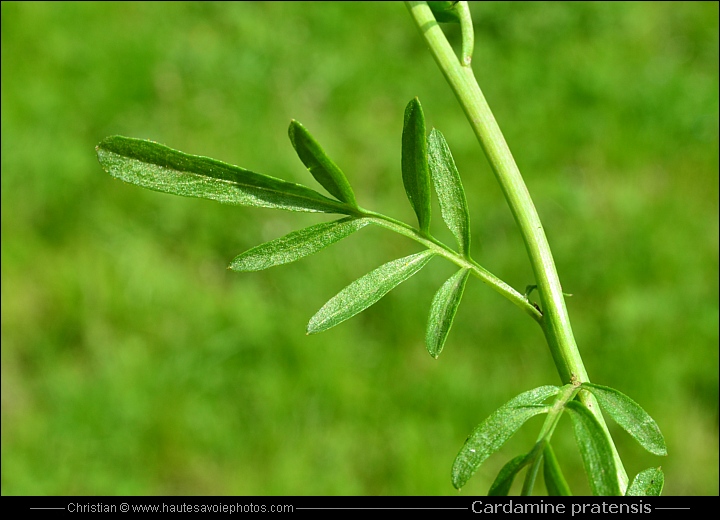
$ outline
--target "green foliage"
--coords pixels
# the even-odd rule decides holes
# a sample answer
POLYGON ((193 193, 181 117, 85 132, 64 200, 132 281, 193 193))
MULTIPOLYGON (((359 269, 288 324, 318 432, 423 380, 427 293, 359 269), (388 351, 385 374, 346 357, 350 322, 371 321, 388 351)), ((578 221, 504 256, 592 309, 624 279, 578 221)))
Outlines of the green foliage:
MULTIPOLYGON (((97 146, 98 158, 103 168, 117 178, 139 186, 173 194, 205 198, 233 204, 305 211, 343 212, 357 216, 308 227, 248 250, 234 259, 228 268, 237 271, 255 271, 291 262, 314 253, 338 241, 371 222, 378 223, 421 242, 423 235, 429 237, 430 189, 424 119, 419 101, 416 97, 407 105, 403 135, 403 179, 410 201, 418 212, 422 233, 380 214, 367 212, 358 207, 352 189, 344 175, 304 127, 294 120, 290 123, 289 136, 299 157, 319 183, 344 203, 337 203, 306 187, 259 174, 212 159, 186 154, 153 142, 116 136, 107 138, 97 146)), ((311 320, 307 328, 308 334, 320 332, 338 324, 372 305, 393 288, 422 268, 436 251, 450 250, 433 239, 432 250, 388 263, 352 283, 327 303, 311 320)), ((469 233, 468 212, 461 183, 447 144, 439 131, 433 134, 433 168, 444 218, 461 243, 464 256, 468 259, 469 233)), ((471 270, 464 267, 441 287, 432 302, 427 332, 427 348, 436 359, 445 343, 471 270)))
POLYGON ((633 480, 626 492, 626 496, 660 496, 664 485, 664 475, 661 469, 659 468, 651 468, 641 471, 633 480))
POLYGON ((430 180, 428 166, 427 143, 425 129, 425 120, 420 103, 416 97, 406 106, 402 138, 402 177, 407 196, 417 216, 420 230, 429 233, 431 211, 430 180))
POLYGON ((452 482, 456 489, 462 488, 469 479, 486 459, 498 450, 527 420, 534 416, 548 411, 549 407, 542 404, 546 399, 557 394, 561 390, 554 386, 544 386, 520 394, 495 411, 472 432, 456 457, 452 470, 452 482))
POLYGON ((231 261, 229 268, 236 271, 256 271, 292 262, 317 252, 357 231, 369 223, 370 219, 348 217, 337 221, 319 224, 293 232, 285 236, 255 247, 239 255, 231 261))
POLYGON ((603 410, 607 412, 612 418, 647 450, 651 453, 661 456, 667 455, 667 450, 663 436, 655 421, 634 401, 627 396, 615 389, 590 383, 584 383, 582 387, 590 391, 598 400, 603 410))
POLYGON ((428 152, 429 168, 439 202, 442 216, 446 224, 455 236, 459 245, 461 254, 468 256, 470 251, 470 226, 468 206, 461 180, 451 153, 443 134, 437 130, 433 128, 428 139, 428 152))
POLYGON ((123 181, 154 190, 183 196, 206 198, 230 204, 282 209, 295 211, 322 212, 352 214, 353 208, 332 200, 304 186, 288 182, 205 157, 189 155, 151 141, 130 138, 119 136, 105 138, 97 147, 98 160, 107 172, 123 181))
POLYGON ((299 157, 314 177, 327 191, 340 200, 352 206, 357 206, 354 193, 344 174, 327 155, 308 131, 298 122, 293 120, 289 127, 289 137, 299 157))
MULTIPOLYGON (((571 492, 550 443, 555 428, 564 411, 569 410, 573 423, 575 436, 583 461, 593 494, 620 496, 621 489, 612 452, 611 438, 595 416, 583 403, 573 400, 584 385, 574 381, 554 391, 556 397, 552 405, 543 407, 542 412, 546 412, 547 416, 539 437, 533 448, 529 453, 513 458, 503 467, 489 491, 489 495, 507 495, 518 472, 525 466, 530 466, 523 485, 522 495, 531 495, 540 466, 542 463, 547 493, 552 496, 570 496, 571 492)), ((493 428, 498 427, 489 420, 495 418, 499 423, 508 412, 512 415, 511 401, 497 411, 476 429, 473 435, 481 437, 481 445, 491 438, 493 428)), ((630 399, 611 388, 592 385, 615 396, 619 394, 623 397, 612 397, 626 404, 630 399)), ((522 414, 505 426, 512 429, 512 433, 524 423, 522 414)), ((640 418, 648 424, 647 418, 637 412, 638 407, 635 403, 630 414, 634 420, 640 418)), ((479 465, 463 474, 464 479, 469 478, 479 465)), ((534 390, 542 395, 545 387, 534 390)), ((493 445, 496 451, 502 443, 493 445)), ((469 452, 474 454, 475 445, 469 452)), ((534 397, 530 395, 529 402, 533 401, 534 397)))
MULTIPOLYGON (((361 212, 346 177, 301 124, 293 120, 289 128, 290 139, 301 160, 319 183, 345 204, 338 204, 306 187, 256 173, 212 159, 186 154, 153 142, 116 136, 107 138, 97 146, 98 159, 105 170, 123 181, 167 193, 211 199, 233 204, 303 211, 320 211, 352 214, 361 212)), ((309 322, 307 334, 320 332, 336 325, 369 307, 397 285, 420 270, 434 253, 429 251, 387 263, 354 282, 328 302, 309 322)), ((360 229, 372 220, 359 218, 349 218, 306 228, 254 248, 236 257, 229 268, 238 271, 255 271, 287 263, 312 254, 360 229)), ((408 196, 418 216, 421 230, 429 236, 430 208, 430 183, 424 118, 419 100, 415 98, 407 105, 403 135, 402 162, 403 179, 408 196)), ((468 212, 461 183, 447 144, 441 134, 435 130, 432 151, 434 175, 444 218, 457 237, 466 256, 469 243, 468 212)), ((444 284, 433 299, 427 335, 428 350, 436 358, 442 350, 458 307, 470 271, 464 267, 444 284)))
MULTIPOLYGON (((463 298, 467 309, 453 323, 453 345, 439 363, 411 356, 423 335, 418 328, 440 279, 423 276, 363 317, 364 327, 340 327, 328 335, 309 338, 296 334, 307 318, 307 301, 320 303, 328 287, 343 287, 357 269, 411 253, 402 241, 376 239, 384 230, 361 232, 335 251, 269 274, 239 276, 222 269, 237 252, 313 222, 315 216, 247 210, 131 189, 100 174, 89 147, 113 133, 151 138, 310 186, 283 134, 291 117, 326 129, 323 145, 352 177, 357 196, 406 220, 396 169, 398 122, 393 105, 416 94, 451 143, 472 207, 482 209, 472 228, 477 257, 517 288, 531 282, 519 239, 509 232, 511 218, 444 82, 406 22, 401 5, 328 3, 315 10, 303 4, 159 4, 2 2, 3 420, 3 494, 456 494, 447 482, 448 448, 464 439, 463 423, 518 392, 519 379, 535 387, 551 372, 551 361, 536 355, 539 335, 491 292, 469 289, 463 298)), ((655 414, 674 456, 662 467, 669 475, 666 494, 717 495, 717 43, 717 3, 626 4, 472 3, 478 42, 474 66, 530 187, 561 266, 562 284, 577 296, 567 302, 584 356, 595 377, 625 390, 641 403, 661 398, 655 414)), ((618 435, 617 444, 629 468, 650 466, 629 436, 618 435)), ((481 471, 463 488, 466 495, 486 492, 495 475, 481 471)), ((569 481, 581 486, 582 468, 571 456, 561 458, 569 481)), ((533 441, 523 429, 505 447, 533 441)), ((561 429, 554 440, 559 451, 567 446, 561 429)))
POLYGON ((565 406, 569 410, 573 424, 575 436, 580 452, 593 495, 598 496, 616 496, 621 495, 619 485, 616 479, 616 472, 610 444, 608 438, 598 421, 586 407, 577 401, 571 401, 565 406))
MULTIPOLYGON (((104 139, 96 148, 101 166, 117 178, 143 187, 174 194, 210 199, 232 204, 302 211, 338 212, 354 215, 342 220, 312 226, 256 247, 236 257, 229 267, 237 271, 254 271, 290 262, 312 254, 373 222, 430 246, 425 251, 386 263, 347 286, 314 314, 307 327, 308 335, 327 330, 368 308, 423 267, 439 252, 463 267, 439 289, 432 301, 426 337, 427 349, 435 359, 443 349, 471 270, 517 303, 518 293, 470 260, 469 212, 460 177, 446 141, 440 131, 432 130, 429 147, 425 132, 425 119, 419 100, 415 98, 406 106, 402 139, 402 179, 409 200, 418 217, 419 231, 386 216, 359 208, 347 178, 304 127, 293 119, 288 132, 295 151, 316 180, 341 202, 336 203, 308 188, 207 158, 189 155, 153 142, 116 136, 104 139), (430 170, 444 220, 460 245, 462 259, 430 235, 430 170)), ((582 386, 574 379, 562 389, 546 386, 521 394, 496 411, 473 431, 453 463, 452 483, 459 490, 490 455, 498 450, 529 418, 540 413, 549 413, 539 439, 531 453, 516 457, 504 466, 490 489, 490 494, 507 495, 518 470, 530 464, 521 494, 531 496, 544 451, 549 457, 545 476, 550 494, 570 493, 550 446, 550 439, 564 408, 570 409, 576 438, 594 495, 619 495, 626 476, 602 417, 578 402, 571 401, 582 386), (552 407, 540 404, 552 395, 558 395, 552 407)), ((617 422, 652 453, 666 455, 664 440, 657 425, 638 404, 614 389, 587 383, 586 387, 617 422)), ((520 177, 515 178, 513 190, 527 199, 509 200, 530 250, 533 243, 544 244, 541 228, 529 227, 524 212, 535 213, 520 177)), ((485 139, 507 156, 493 163, 499 178, 512 179, 514 165, 501 135, 492 121, 491 113, 478 112, 477 116, 486 115, 491 125, 479 128, 485 139)), ((663 485, 656 473, 645 472, 637 477, 632 493, 660 492, 663 485)), ((473 38, 468 19, 463 18, 463 59, 469 64, 473 38)), ((570 356, 567 345, 554 352, 584 372, 583 364, 570 356)), ((543 281, 548 275, 537 270, 555 270, 551 260, 534 271, 543 281)), ((457 67, 454 57, 437 58, 442 67, 457 67)), ((529 285, 519 305, 529 306, 528 294, 536 285, 529 285)), ((558 340, 549 341, 552 350, 560 347, 558 340)), ((421 28, 426 24, 419 18, 415 19, 421 28)), ((442 45, 430 37, 431 46, 442 45)), ((555 325, 545 324, 546 334, 555 325)), ((476 110, 488 110, 481 102, 476 110)), ((422 16, 412 8, 413 16, 422 16)), ((455 91, 462 98, 463 89, 455 91)))
POLYGON ((463 294, 466 283, 470 273, 469 269, 461 269, 444 283, 435 295, 432 301, 426 336, 426 344, 428 351, 434 358, 438 357, 442 350, 450 330, 463 294))
POLYGON ((428 250, 386 263, 353 282, 330 300, 311 318, 307 328, 307 333, 312 334, 324 331, 352 317, 375 303, 392 289, 422 269, 433 256, 434 252, 428 250))
MULTIPOLYGON (((234 204, 308 211, 338 211, 330 200, 307 188, 206 158, 189 155, 152 142, 115 136, 104 140, 97 148, 99 162, 111 175, 140 186, 170 193, 211 199, 234 204)), ((403 136, 403 179, 408 197, 416 211, 422 232, 429 237, 429 169, 432 173, 444 220, 457 239, 465 258, 469 257, 469 220, 464 191, 450 151, 441 133, 434 130, 430 138, 429 153, 426 145, 424 119, 419 101, 415 97, 406 108, 403 136)), ((541 402, 560 391, 557 387, 542 387, 520 395, 499 409, 474 430, 456 458, 452 471, 452 485, 460 489, 487 458, 501 447, 530 417, 551 410, 541 402)), ((353 282, 325 304, 311 319, 307 327, 307 334, 322 332, 354 316, 374 304, 392 289, 422 269, 438 251, 428 250, 386 263, 353 282)), ((237 271, 254 271, 291 262, 314 253, 340 240, 379 218, 394 225, 391 220, 376 213, 374 218, 347 218, 306 228, 254 248, 236 257, 229 267, 237 271)), ((620 495, 611 441, 604 428, 587 408, 576 402, 560 402, 570 410, 576 437, 593 493, 597 495, 620 495)), ((603 408, 649 452, 659 455, 666 455, 664 440, 657 425, 639 405, 623 394, 611 388, 587 383, 582 386, 595 395, 603 408)), ((318 182, 346 204, 339 207, 350 213, 369 214, 358 208, 351 188, 344 175, 325 154, 317 143, 299 123, 292 121, 289 134, 297 153, 318 182)), ((462 268, 443 284, 432 301, 426 337, 427 350, 436 359, 442 351, 464 291, 471 269, 462 268)), ((531 494, 542 455, 537 449, 529 454, 514 458, 503 468, 490 489, 490 494, 507 494, 518 471, 527 464, 532 464, 523 487, 523 494, 531 494)), ((544 475, 550 493, 564 494, 569 492, 551 451, 544 475)), ((632 492, 659 491, 663 485, 648 486, 659 481, 643 475, 632 492)), ((576 385, 569 385, 562 398, 566 400, 577 391, 576 385)), ((556 421, 562 411, 553 406, 551 418, 556 421)), ((549 445, 553 425, 541 441, 549 445)))

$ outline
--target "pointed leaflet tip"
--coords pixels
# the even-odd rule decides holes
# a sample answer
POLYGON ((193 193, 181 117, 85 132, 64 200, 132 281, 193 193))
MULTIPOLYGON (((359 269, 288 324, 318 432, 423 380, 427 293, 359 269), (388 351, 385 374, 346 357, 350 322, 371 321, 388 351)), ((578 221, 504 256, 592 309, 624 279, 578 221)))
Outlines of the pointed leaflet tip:
POLYGON ((417 97, 407 104, 404 116, 404 124, 402 138, 402 150, 401 165, 403 181, 407 196, 417 216, 421 232, 429 233, 429 229, 431 213, 430 186, 427 151, 427 141, 425 133, 425 122, 422 108, 417 97))
POLYGON ((353 191, 344 174, 302 124, 293 119, 290 124, 288 132, 291 141, 300 159, 316 180, 331 194, 340 200, 357 208, 357 205, 353 191))
POLYGON ((386 263, 353 282, 330 300, 311 318, 307 328, 308 334, 315 334, 331 328, 361 312, 375 303, 392 289, 416 273, 425 266, 435 253, 429 250, 386 263))

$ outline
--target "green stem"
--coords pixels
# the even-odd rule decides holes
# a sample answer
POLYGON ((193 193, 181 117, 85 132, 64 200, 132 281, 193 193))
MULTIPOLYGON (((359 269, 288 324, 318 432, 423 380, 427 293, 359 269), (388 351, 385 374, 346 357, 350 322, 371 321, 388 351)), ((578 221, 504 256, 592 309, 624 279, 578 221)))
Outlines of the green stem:
MULTIPOLYGON (((405 2, 411 15, 427 44, 434 58, 461 105, 486 155, 522 235, 535 277, 543 310, 542 328, 560 377, 564 383, 576 378, 580 382, 590 381, 574 338, 559 279, 549 245, 536 209, 508 146, 479 86, 469 63, 458 59, 426 2, 405 2)), ((581 392, 579 398, 598 419, 610 438, 606 425, 596 401, 588 392, 581 392)), ((627 476, 615 447, 611 440, 621 489, 623 493, 627 485, 627 476)), ((461 7, 461 13, 467 10, 467 4, 461 7)))

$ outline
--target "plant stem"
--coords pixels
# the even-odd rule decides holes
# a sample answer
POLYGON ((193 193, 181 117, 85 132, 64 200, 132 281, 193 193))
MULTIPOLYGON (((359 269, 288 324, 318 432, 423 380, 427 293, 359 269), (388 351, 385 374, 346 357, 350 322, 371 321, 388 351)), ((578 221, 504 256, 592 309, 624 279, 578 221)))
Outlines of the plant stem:
MULTIPOLYGON (((498 181, 521 233, 534 273, 544 314, 541 325, 561 380, 566 383, 574 378, 581 382, 589 381, 588 376, 574 338, 559 279, 549 245, 536 209, 508 146, 478 84, 464 49, 462 62, 458 59, 426 2, 405 2, 411 15, 426 42, 434 58, 461 105, 474 131, 498 181)), ((580 392, 579 398, 598 419, 610 438, 606 425, 596 401, 588 392, 580 392)), ((627 485, 627 475, 611 439, 620 487, 623 493, 627 485)), ((470 16, 467 2, 459 2, 461 20, 470 16)))

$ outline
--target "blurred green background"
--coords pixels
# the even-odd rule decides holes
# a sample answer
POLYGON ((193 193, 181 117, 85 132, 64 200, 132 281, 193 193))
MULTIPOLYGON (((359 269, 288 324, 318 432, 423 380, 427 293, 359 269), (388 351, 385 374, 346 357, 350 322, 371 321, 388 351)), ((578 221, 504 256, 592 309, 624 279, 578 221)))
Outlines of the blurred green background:
MULTIPOLYGON (((225 268, 244 249, 330 217, 235 207, 147 191, 112 179, 99 168, 93 147, 105 136, 116 134, 152 139, 189 153, 204 155, 315 187, 287 140, 287 124, 294 117, 308 127, 350 178, 362 206, 414 222, 399 176, 403 107, 415 95, 422 101, 428 124, 443 130, 463 175, 473 219, 473 257, 520 291, 533 281, 521 239, 490 170, 459 107, 401 3, 2 3, 2 494, 456 494, 449 477, 452 461, 470 430, 496 408, 523 390, 559 382, 539 328, 523 313, 473 278, 444 351, 436 362, 424 350, 424 329, 431 297, 454 268, 440 258, 364 313, 325 333, 310 338, 303 333, 309 317, 346 284, 384 262, 419 250, 416 244, 381 229, 366 229, 314 257, 259 273, 237 274, 225 268)), ((475 70, 543 218, 565 290, 577 340, 592 380, 627 392, 657 420, 668 442, 669 458, 646 454, 625 432, 612 428, 630 474, 660 463, 666 474, 666 495, 718 494, 718 3, 500 3, 472 4, 476 33, 475 70)), ((484 494, 506 460, 530 448, 542 419, 534 419, 481 468, 461 494, 484 494)), ((566 418, 553 441, 575 492, 589 491, 566 418)), ((433 229, 448 240, 437 211, 433 229)), ((457 43, 457 27, 444 26, 457 43)))

